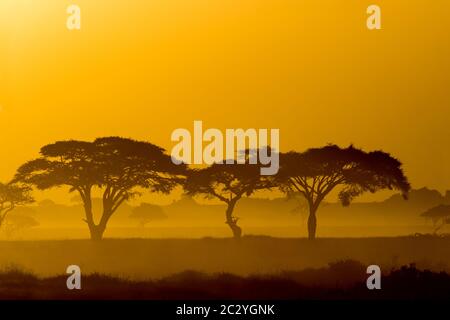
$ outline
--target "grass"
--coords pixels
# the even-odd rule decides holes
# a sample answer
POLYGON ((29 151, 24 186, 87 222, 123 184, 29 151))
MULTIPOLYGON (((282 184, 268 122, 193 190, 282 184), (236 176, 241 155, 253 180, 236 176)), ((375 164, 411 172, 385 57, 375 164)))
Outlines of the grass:
POLYGON ((238 240, 227 238, 181 239, 106 239, 100 242, 85 240, 47 241, 0 241, 0 299, 156 299, 160 300, 217 299, 381 299, 450 298, 450 270, 450 237, 418 236, 390 238, 326 238, 309 241, 305 239, 292 239, 250 236, 238 240), (371 264, 378 264, 383 270, 382 291, 369 291, 366 287, 366 267, 371 264), (66 267, 74 264, 80 266, 82 273, 82 291, 69 291, 66 287, 66 267))
POLYGON ((244 277, 226 273, 218 274, 207 274, 194 271, 187 271, 152 281, 135 281, 97 274, 85 275, 82 279, 82 290, 66 290, 66 276, 58 276, 47 278, 41 278, 16 270, 10 270, 0 273, 0 299, 43 300, 50 299, 71 300, 75 299, 116 300, 213 300, 217 299, 234 300, 250 300, 323 299, 450 299, 450 275, 444 272, 438 273, 418 269, 415 265, 406 266, 386 273, 382 279, 382 290, 369 291, 365 285, 366 276, 364 265, 356 261, 349 260, 333 263, 324 268, 314 269, 268 275, 252 275, 244 277))
POLYGON ((41 277, 48 277, 64 274, 68 265, 79 265, 84 275, 96 273, 138 280, 157 279, 188 270, 194 270, 205 273, 229 273, 241 276, 247 276, 251 274, 275 274, 285 271, 295 271, 310 268, 323 268, 330 262, 350 259, 359 261, 364 265, 377 264, 385 271, 415 262, 418 268, 450 272, 450 238, 430 237, 366 238, 323 238, 312 242, 305 239, 293 239, 262 237, 245 237, 240 240, 225 238, 185 239, 106 239, 98 243, 87 240, 43 241, 0 241, 0 268, 10 265, 18 266, 41 277))

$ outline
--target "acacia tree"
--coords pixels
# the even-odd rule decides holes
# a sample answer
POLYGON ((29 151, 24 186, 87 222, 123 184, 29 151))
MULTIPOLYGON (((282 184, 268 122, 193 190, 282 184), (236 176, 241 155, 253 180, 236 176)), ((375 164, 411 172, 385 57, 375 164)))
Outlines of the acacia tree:
POLYGON ((85 219, 90 231, 92 240, 101 240, 109 220, 122 203, 140 194, 138 189, 145 189, 155 192, 169 193, 175 186, 181 182, 181 176, 187 167, 183 164, 177 165, 172 163, 170 156, 166 155, 163 149, 150 143, 119 137, 99 138, 92 142, 78 141, 60 141, 43 147, 40 152, 41 157, 24 164, 18 169, 15 180, 33 185, 42 190, 65 185, 70 187, 70 192, 77 191, 83 202, 85 213, 85 219), (95 221, 92 206, 92 193, 94 188, 98 188, 102 191, 103 211, 98 222, 95 221))
POLYGON ((168 218, 162 207, 148 203, 141 203, 140 206, 133 208, 132 212, 129 217, 130 218, 138 221, 140 227, 145 227, 149 223, 153 221, 163 220, 168 218))
POLYGON ((410 185, 401 167, 401 163, 387 153, 381 151, 365 152, 351 146, 347 148, 341 148, 335 145, 329 145, 321 148, 312 148, 302 153, 290 152, 280 155, 280 169, 275 178, 276 183, 282 191, 288 194, 299 193, 303 195, 307 201, 309 209, 308 226, 308 233, 309 239, 315 239, 317 223, 316 213, 321 203, 328 194, 337 187, 341 186, 338 197, 343 206, 348 206, 355 197, 367 191, 373 193, 382 189, 398 189, 406 200, 410 189, 410 185))
POLYGON ((9 213, 15 208, 21 205, 25 205, 34 202, 33 198, 29 194, 30 189, 29 187, 11 183, 8 184, 0 183, 0 227, 2 226, 9 213))
POLYGON ((191 170, 187 177, 184 187, 187 194, 193 196, 201 194, 210 199, 218 199, 227 205, 226 214, 226 223, 230 228, 235 238, 240 238, 242 234, 242 230, 238 225, 239 218, 232 214, 238 201, 245 196, 251 196, 255 191, 263 189, 270 189, 272 185, 270 180, 266 177, 261 175, 259 166, 252 164, 213 164, 205 169, 197 169, 191 170))
POLYGON ((429 209, 428 210, 421 214, 421 216, 432 220, 434 227, 434 234, 437 234, 438 231, 447 225, 450 225, 450 205, 442 205, 442 204, 429 209))
POLYGON ((36 227, 39 226, 39 222, 34 218, 31 216, 20 214, 15 214, 9 216, 6 223, 4 223, 4 230, 7 237, 10 238, 16 233, 23 230, 36 227))

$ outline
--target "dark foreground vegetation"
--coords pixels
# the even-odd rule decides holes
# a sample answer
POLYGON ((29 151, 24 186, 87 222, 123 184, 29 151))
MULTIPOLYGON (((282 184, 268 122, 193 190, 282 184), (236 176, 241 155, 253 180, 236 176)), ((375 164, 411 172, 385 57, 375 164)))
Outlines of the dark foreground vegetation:
POLYGON ((450 299, 450 277, 448 273, 419 270, 414 264, 390 271, 382 277, 382 289, 370 291, 366 286, 366 267, 360 263, 352 260, 330 263, 328 267, 317 269, 309 269, 293 272, 283 272, 275 275, 253 276, 244 277, 231 274, 208 274, 192 271, 187 271, 153 281, 135 281, 97 274, 82 277, 82 290, 69 291, 66 287, 66 275, 48 278, 42 278, 17 270, 4 271, 0 276, 0 299, 36 299, 40 300, 51 299, 111 299, 170 300, 259 299, 405 299, 450 299))

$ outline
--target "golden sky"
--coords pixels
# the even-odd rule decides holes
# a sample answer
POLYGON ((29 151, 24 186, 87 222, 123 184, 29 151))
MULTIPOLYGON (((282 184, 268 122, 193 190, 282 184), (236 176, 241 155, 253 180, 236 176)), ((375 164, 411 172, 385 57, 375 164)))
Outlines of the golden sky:
POLYGON ((36 156, 41 146, 62 139, 93 139, 98 136, 117 135, 147 140, 169 149, 173 146, 169 136, 173 130, 181 127, 192 128, 193 120, 202 120, 207 128, 280 128, 281 150, 299 150, 335 142, 343 146, 352 143, 365 149, 384 149, 401 160, 414 187, 426 186, 441 190, 450 189, 450 99, 449 95, 450 71, 450 2, 446 0, 422 1, 416 0, 376 1, 354 0, 110 0, 0 0, 0 180, 9 180, 19 165, 36 156), (369 31, 366 27, 366 8, 374 2, 382 8, 382 30, 369 31), (66 27, 66 8, 73 2, 81 7, 81 31, 69 31, 66 27))

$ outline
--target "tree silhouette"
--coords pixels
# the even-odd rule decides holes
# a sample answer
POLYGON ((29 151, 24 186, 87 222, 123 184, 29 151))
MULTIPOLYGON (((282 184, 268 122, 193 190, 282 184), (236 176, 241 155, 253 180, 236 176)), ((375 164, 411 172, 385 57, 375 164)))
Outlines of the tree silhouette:
POLYGON ((8 184, 0 183, 0 228, 6 220, 8 214, 16 207, 22 205, 28 204, 34 202, 33 198, 29 194, 30 189, 29 187, 11 183, 8 184))
POLYGON ((382 189, 396 189, 401 191, 406 200, 410 185, 401 168, 401 163, 387 153, 381 151, 365 152, 351 146, 347 148, 341 148, 335 145, 329 145, 321 148, 312 148, 302 153, 290 152, 280 155, 280 169, 274 180, 283 192, 288 194, 298 192, 306 198, 309 207, 308 230, 309 239, 315 239, 317 223, 316 213, 323 199, 338 186, 343 186, 338 195, 341 204, 345 206, 349 205, 354 198, 367 191, 373 193, 382 189))
POLYGON ((424 217, 431 219, 433 223, 434 227, 434 234, 435 234, 446 225, 450 224, 450 205, 444 205, 442 204, 429 209, 420 215, 424 217))
POLYGON ((31 184, 42 190, 65 185, 70 186, 70 192, 77 191, 83 201, 85 212, 85 219, 90 231, 92 240, 101 240, 110 218, 122 203, 139 194, 138 189, 147 189, 153 192, 169 193, 181 180, 181 176, 187 167, 183 164, 178 166, 172 163, 170 156, 166 155, 163 149, 150 143, 119 137, 97 138, 94 142, 76 141, 60 141, 43 147, 40 152, 41 157, 24 164, 18 169, 15 180, 31 184), (94 188, 99 188, 102 192, 103 211, 99 223, 95 222, 92 206, 92 192, 94 188))
POLYGON ((168 218, 164 211, 162 207, 148 203, 141 203, 140 206, 133 208, 129 218, 133 219, 138 221, 140 227, 146 227, 144 226, 152 221, 163 220, 168 218))
POLYGON ((13 237, 14 234, 19 232, 23 230, 39 226, 40 225, 39 223, 34 217, 22 214, 17 214, 9 216, 8 217, 7 222, 4 223, 4 230, 7 237, 9 238, 13 237))
POLYGON ((227 204, 226 215, 226 223, 230 227, 235 238, 241 238, 242 230, 238 225, 239 218, 233 215, 233 212, 237 202, 244 196, 251 196, 255 191, 263 189, 270 189, 272 185, 269 179, 265 176, 261 176, 259 165, 251 164, 213 164, 207 168, 191 170, 186 180, 184 187, 188 195, 193 196, 202 194, 207 198, 215 198, 227 204))

